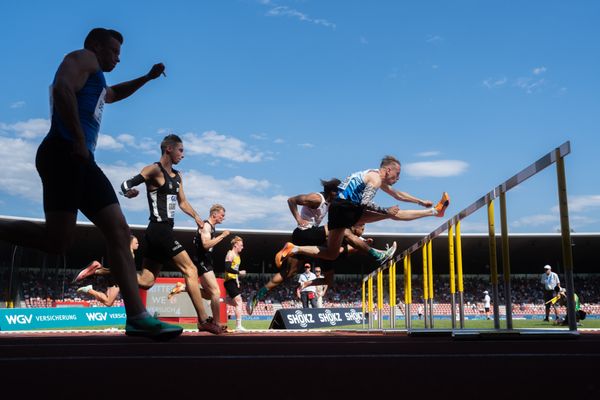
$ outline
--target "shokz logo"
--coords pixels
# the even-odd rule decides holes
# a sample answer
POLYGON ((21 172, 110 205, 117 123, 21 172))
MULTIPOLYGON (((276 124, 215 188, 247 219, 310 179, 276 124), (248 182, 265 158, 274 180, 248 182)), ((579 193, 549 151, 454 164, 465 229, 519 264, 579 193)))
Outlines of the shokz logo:
POLYGON ((318 316, 320 321, 323 322, 328 323, 333 326, 335 326, 337 322, 343 322, 342 317, 341 319, 340 313, 335 312, 335 313, 328 309, 323 313, 319 313, 318 316))
POLYGON ((363 321, 363 317, 362 312, 357 312, 353 309, 351 309, 350 312, 346 312, 345 315, 346 319, 349 321, 351 321, 357 324, 361 323, 363 321))
POLYGON ((305 314, 300 310, 296 310, 294 315, 288 315, 287 317, 290 324, 300 325, 300 327, 305 328, 310 324, 314 324, 314 320, 312 315, 310 314, 305 314))

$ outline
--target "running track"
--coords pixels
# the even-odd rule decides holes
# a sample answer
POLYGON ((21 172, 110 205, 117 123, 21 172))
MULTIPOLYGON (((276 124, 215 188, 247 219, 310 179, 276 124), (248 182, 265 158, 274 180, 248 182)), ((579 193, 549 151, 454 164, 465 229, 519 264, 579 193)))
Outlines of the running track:
POLYGON ((571 392, 581 399, 600 399, 600 334, 582 333, 574 338, 541 338, 509 335, 484 338, 459 339, 448 336, 408 336, 404 333, 310 332, 265 331, 215 336, 209 334, 186 331, 182 336, 169 342, 159 342, 127 337, 120 332, 0 333, 0 377, 3 398, 10 391, 19 399, 54 399, 58 393, 63 398, 89 399, 94 398, 121 399, 124 391, 136 390, 137 399, 163 398, 176 400, 221 397, 225 399, 361 399, 383 398, 382 394, 390 393, 390 398, 404 398, 408 395, 426 399, 437 397, 446 399, 495 398, 507 396, 511 399, 556 397, 571 392))

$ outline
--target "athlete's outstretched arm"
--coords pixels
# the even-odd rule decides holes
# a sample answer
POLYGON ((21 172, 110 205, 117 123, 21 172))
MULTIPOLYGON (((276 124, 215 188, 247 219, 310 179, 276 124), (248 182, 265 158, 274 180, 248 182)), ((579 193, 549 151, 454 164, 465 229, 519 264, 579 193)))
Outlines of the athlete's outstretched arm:
POLYGON ((152 164, 143 168, 141 172, 137 175, 129 179, 124 181, 121 185, 121 194, 128 198, 133 198, 137 196, 139 192, 135 187, 142 183, 150 182, 160 174, 160 168, 156 164, 152 164))
POLYGON ((399 191, 382 182, 381 189, 390 195, 394 198, 400 201, 414 203, 424 207, 432 207, 433 202, 429 200, 423 200, 416 197, 406 192, 399 191))
POLYGON ((134 93, 149 81, 157 78, 164 72, 165 66, 161 63, 159 63, 154 65, 148 73, 138 78, 111 86, 107 88, 106 98, 105 99, 106 103, 113 103, 125 99, 134 93))

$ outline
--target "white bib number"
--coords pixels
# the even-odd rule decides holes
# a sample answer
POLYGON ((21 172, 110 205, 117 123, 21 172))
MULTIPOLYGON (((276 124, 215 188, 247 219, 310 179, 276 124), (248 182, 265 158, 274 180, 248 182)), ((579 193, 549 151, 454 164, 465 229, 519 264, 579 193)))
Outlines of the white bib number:
POLYGON ((167 213, 169 219, 173 219, 175 215, 176 206, 177 202, 177 195, 173 195, 169 194, 166 199, 167 213))

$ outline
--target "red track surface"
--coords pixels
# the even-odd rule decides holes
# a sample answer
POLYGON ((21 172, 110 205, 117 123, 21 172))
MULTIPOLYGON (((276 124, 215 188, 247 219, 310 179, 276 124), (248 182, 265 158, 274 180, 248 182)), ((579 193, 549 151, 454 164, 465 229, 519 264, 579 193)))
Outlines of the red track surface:
POLYGON ((197 398, 202 400, 211 394, 227 399, 288 399, 357 398, 372 399, 375 394, 389 392, 391 397, 419 396, 426 399, 442 395, 447 399, 496 398, 503 393, 512 399, 553 397, 573 391, 581 399, 600 399, 600 335, 586 334, 571 338, 550 338, 502 337, 467 340, 460 340, 445 336, 409 337, 405 334, 318 332, 273 332, 216 335, 189 333, 165 343, 107 333, 0 334, 0 371, 5 395, 9 389, 18 390, 17 398, 57 398, 49 394, 61 394, 63 398, 123 398, 123 390, 136 390, 138 399, 156 398, 168 394, 171 399, 197 398))

